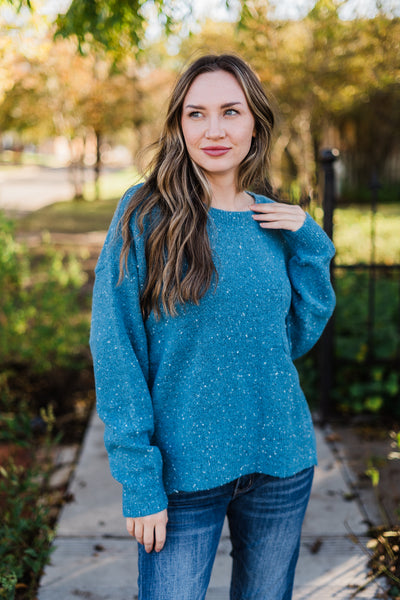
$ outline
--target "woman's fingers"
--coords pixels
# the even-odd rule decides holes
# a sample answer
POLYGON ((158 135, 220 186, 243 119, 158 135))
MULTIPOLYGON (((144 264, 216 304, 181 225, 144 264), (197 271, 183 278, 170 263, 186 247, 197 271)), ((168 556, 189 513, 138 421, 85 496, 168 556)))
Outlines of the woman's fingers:
POLYGON ((129 534, 135 537, 137 541, 145 547, 146 552, 150 553, 153 549, 158 553, 164 546, 166 538, 166 525, 168 521, 167 511, 166 509, 161 512, 146 516, 126 519, 126 526, 129 534))
POLYGON ((154 531, 155 525, 151 522, 147 522, 144 524, 143 533, 143 537, 141 542, 138 538, 139 543, 143 544, 147 553, 149 553, 153 550, 154 542, 154 531))
POLYGON ((156 519, 155 518, 154 539, 154 550, 157 552, 161 551, 164 546, 166 539, 166 527, 168 520, 168 514, 166 509, 155 515, 156 519))
POLYGON ((160 522, 156 524, 155 531, 155 543, 154 550, 157 552, 161 551, 164 546, 166 539, 166 522, 160 522))
POLYGON ((141 518, 137 518, 135 519, 134 530, 134 535, 137 541, 141 544, 143 544, 144 528, 144 524, 142 519, 141 518))
POLYGON ((131 518, 126 518, 126 527, 129 534, 129 535, 134 536, 135 534, 135 519, 131 518))
POLYGON ((273 202, 275 203, 266 203, 254 204, 250 206, 250 209, 254 211, 253 219, 259 222, 261 227, 269 229, 286 229, 292 231, 297 231, 304 223, 306 215, 300 206, 282 204, 273 202))

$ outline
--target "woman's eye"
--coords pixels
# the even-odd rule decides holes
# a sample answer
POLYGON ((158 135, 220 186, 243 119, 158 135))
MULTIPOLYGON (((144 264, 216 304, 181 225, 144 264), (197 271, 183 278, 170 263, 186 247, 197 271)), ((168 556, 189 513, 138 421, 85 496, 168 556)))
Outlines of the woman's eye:
POLYGON ((238 114, 238 111, 236 109, 230 108, 225 111, 225 114, 229 116, 238 114))
POLYGON ((189 117, 193 118, 197 118, 201 117, 201 113, 198 111, 193 111, 189 113, 189 117))

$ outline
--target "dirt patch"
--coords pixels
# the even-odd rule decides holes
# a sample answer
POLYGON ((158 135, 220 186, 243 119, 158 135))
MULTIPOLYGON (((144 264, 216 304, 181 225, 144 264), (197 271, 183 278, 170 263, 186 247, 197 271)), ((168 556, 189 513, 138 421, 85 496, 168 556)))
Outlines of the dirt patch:
POLYGON ((21 367, 15 370, 14 374, 9 378, 8 385, 14 397, 26 400, 26 404, 29 408, 29 412, 32 417, 30 422, 32 433, 39 439, 46 429, 46 424, 42 416, 41 410, 51 406, 55 417, 54 434, 61 436, 62 444, 69 444, 81 441, 95 398, 93 373, 90 363, 89 357, 82 357, 82 369, 57 368, 43 374, 33 374, 21 367))
POLYGON ((7 443, 0 443, 0 465, 5 465, 11 460, 17 465, 22 467, 26 469, 32 464, 32 457, 30 449, 19 446, 17 444, 7 443))

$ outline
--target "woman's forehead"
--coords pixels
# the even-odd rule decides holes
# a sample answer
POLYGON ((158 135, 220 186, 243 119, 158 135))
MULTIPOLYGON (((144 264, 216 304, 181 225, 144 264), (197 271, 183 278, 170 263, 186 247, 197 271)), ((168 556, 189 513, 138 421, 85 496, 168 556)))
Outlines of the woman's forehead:
POLYGON ((228 103, 237 103, 235 102, 247 103, 244 93, 240 85, 234 76, 226 71, 219 70, 212 72, 208 72, 198 75, 192 83, 188 91, 184 100, 184 106, 188 104, 202 105, 206 106, 213 105, 220 105, 228 103))

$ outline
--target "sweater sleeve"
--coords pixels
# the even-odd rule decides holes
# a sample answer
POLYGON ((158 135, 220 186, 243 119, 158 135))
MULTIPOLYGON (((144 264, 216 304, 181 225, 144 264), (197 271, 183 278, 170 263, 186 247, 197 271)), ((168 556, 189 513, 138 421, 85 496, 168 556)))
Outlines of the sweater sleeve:
POLYGON ((292 296, 291 305, 287 321, 287 330, 292 358, 295 359, 303 355, 313 347, 321 335, 333 311, 335 304, 335 296, 330 277, 330 264, 335 252, 333 244, 326 234, 307 213, 305 222, 297 232, 282 231, 288 248, 288 273, 292 288, 292 296))
POLYGON ((151 443, 154 427, 152 400, 147 383, 148 371, 148 354, 146 333, 140 309, 138 272, 134 244, 132 244, 128 262, 128 269, 121 285, 117 285, 119 274, 119 257, 123 241, 118 231, 118 222, 135 188, 131 188, 121 200, 113 219, 95 270, 96 277, 93 294, 90 346, 93 358, 96 386, 96 397, 98 414, 105 424, 105 443, 109 458, 111 473, 123 486, 122 499, 124 517, 136 517, 157 513, 168 506, 162 478, 162 457, 158 448, 151 443))

